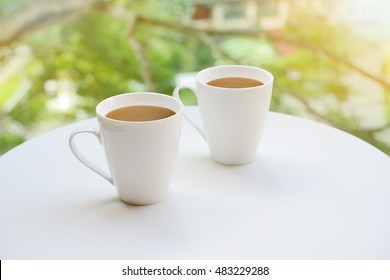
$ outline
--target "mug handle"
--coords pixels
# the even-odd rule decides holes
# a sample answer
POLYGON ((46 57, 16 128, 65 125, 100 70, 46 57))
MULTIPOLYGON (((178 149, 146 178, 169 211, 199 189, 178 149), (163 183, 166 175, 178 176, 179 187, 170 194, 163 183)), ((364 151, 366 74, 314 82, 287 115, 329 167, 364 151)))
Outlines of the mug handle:
MULTIPOLYGON (((190 89, 195 95, 198 100, 198 98, 196 86, 192 83, 184 83, 179 85, 174 89, 173 96, 173 97, 177 99, 181 102, 182 102, 179 92, 182 89, 190 89)), ((195 128, 204 139, 207 142, 206 136, 202 128, 199 126, 194 122, 184 113, 184 116, 187 121, 195 128)))
POLYGON ((85 129, 81 129, 73 131, 70 135, 69 140, 69 146, 72 152, 78 160, 82 163, 87 167, 101 176, 105 179, 112 184, 113 184, 113 179, 111 175, 107 172, 103 170, 99 167, 90 161, 86 158, 84 156, 77 147, 74 141, 76 135, 84 133, 89 133, 95 135, 101 145, 101 136, 100 131, 94 128, 83 128, 85 129))

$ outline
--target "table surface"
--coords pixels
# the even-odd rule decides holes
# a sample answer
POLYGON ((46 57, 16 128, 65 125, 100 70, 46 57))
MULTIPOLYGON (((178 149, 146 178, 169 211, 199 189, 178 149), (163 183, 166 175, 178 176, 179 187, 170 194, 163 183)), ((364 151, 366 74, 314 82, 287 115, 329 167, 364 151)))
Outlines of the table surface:
MULTIPOLYGON (((390 158, 366 142, 339 130, 314 122, 278 113, 270 112, 256 161, 244 166, 223 166, 210 159, 207 145, 199 134, 184 120, 177 165, 168 198, 152 206, 131 206, 119 201, 114 187, 78 162, 68 148, 68 136, 73 129, 97 125, 96 119, 90 119, 59 128, 26 142, 0 157, 1 182, 0 187, 0 259, 390 259, 390 158)), ((103 151, 94 136, 78 136, 79 145, 87 156, 106 168, 103 151)), ((200 118, 196 107, 187 107, 185 111, 199 122, 200 118)))

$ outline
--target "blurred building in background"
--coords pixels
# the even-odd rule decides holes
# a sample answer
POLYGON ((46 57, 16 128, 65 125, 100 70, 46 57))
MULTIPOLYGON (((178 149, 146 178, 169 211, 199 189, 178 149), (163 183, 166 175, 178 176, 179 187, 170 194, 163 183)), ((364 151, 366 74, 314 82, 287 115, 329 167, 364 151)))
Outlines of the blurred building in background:
POLYGON ((195 27, 220 30, 240 30, 255 31, 261 29, 269 30, 270 29, 279 29, 283 27, 287 19, 289 8, 289 0, 219 0, 215 1, 209 0, 193 0, 194 12, 191 20, 195 27))

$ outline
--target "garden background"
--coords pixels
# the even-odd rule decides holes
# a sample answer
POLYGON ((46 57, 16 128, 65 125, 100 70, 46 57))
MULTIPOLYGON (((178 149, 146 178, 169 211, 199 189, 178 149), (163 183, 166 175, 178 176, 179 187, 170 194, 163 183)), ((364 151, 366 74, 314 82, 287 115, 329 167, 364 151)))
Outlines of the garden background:
MULTIPOLYGON (((0 0, 0 155, 19 144, 51 129, 79 120, 93 117, 96 104, 105 98, 120 93, 139 91, 155 91, 170 95, 179 81, 193 77, 194 73, 209 66, 227 64, 245 64, 266 68, 275 75, 274 89, 271 110, 296 115, 325 123, 355 135, 390 155, 390 6, 387 0, 241 0, 171 0, 11 0, 0 0)), ((196 101, 190 92, 184 92, 186 103, 195 105, 196 101)))

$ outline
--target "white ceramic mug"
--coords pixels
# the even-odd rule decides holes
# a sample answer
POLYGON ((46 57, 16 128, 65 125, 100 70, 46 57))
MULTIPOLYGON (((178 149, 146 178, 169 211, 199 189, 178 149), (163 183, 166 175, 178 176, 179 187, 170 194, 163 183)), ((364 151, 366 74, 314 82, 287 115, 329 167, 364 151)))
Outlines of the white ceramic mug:
POLYGON ((170 96, 157 93, 145 93, 130 93, 113 96, 104 100, 97 105, 96 112, 99 128, 89 128, 79 129, 72 132, 69 139, 69 144, 73 153, 82 163, 114 185, 117 189, 119 198, 126 203, 138 205, 146 205, 155 203, 161 200, 167 195, 176 162, 181 128, 181 117, 183 106, 179 101, 170 96), (106 113, 122 107, 144 105, 165 107, 174 111, 174 115, 166 118, 150 121, 124 121, 116 120, 106 117, 106 113), (90 133, 96 136, 104 149, 110 172, 106 172, 84 157, 75 145, 75 136, 81 133, 90 133))
POLYGON ((173 95, 175 98, 180 99, 179 93, 180 89, 185 88, 191 89, 195 94, 197 98, 202 120, 203 129, 199 127, 186 117, 194 127, 198 130, 208 143, 211 156, 216 162, 228 165, 240 165, 249 163, 255 159, 271 101, 273 82, 274 79, 271 73, 263 69, 251 66, 235 65, 228 65, 208 68, 201 71, 195 76, 195 83, 186 83, 178 85, 175 89, 173 95), (245 88, 224 88, 207 85, 207 83, 212 80, 227 77, 240 77, 254 79, 263 83, 263 85, 245 88))

